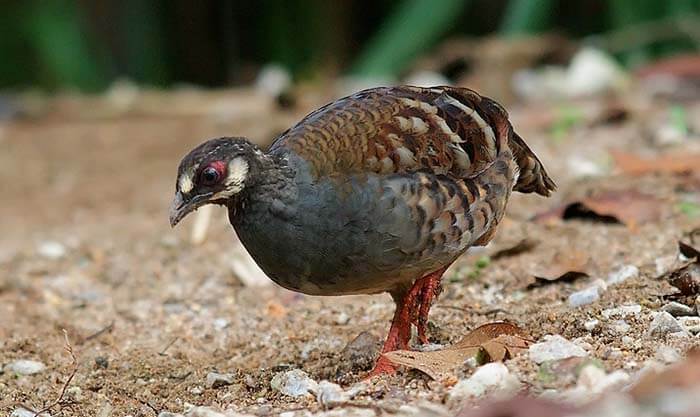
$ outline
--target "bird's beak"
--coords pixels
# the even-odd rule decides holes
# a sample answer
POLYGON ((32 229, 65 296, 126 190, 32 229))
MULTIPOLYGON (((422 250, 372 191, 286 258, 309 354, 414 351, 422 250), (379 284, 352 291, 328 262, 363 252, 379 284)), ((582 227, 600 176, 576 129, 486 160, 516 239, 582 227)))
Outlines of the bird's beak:
POLYGON ((210 193, 195 195, 190 198, 185 198, 182 193, 177 191, 171 205, 169 213, 169 219, 171 227, 175 227, 179 222, 191 212, 208 203, 212 193, 210 193))

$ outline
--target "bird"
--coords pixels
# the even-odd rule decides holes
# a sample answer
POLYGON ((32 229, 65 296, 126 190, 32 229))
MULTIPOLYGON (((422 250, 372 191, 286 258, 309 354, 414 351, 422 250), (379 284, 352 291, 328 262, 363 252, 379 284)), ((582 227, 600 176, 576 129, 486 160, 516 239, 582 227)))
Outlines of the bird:
POLYGON ((430 307, 441 291, 441 279, 446 269, 470 247, 486 245, 493 237, 512 191, 548 196, 557 188, 537 156, 514 130, 505 109, 495 101, 467 88, 443 86, 429 87, 397 86, 366 89, 332 102, 316 110, 277 137, 265 152, 243 137, 224 137, 207 140, 190 151, 178 166, 175 195, 168 215, 172 228, 189 213, 208 203, 227 207, 228 218, 244 247, 269 278, 280 286, 304 294, 328 296, 389 293, 397 306, 380 356, 368 376, 397 373, 397 366, 382 354, 410 348, 413 325, 420 343, 429 343, 426 330, 430 307))

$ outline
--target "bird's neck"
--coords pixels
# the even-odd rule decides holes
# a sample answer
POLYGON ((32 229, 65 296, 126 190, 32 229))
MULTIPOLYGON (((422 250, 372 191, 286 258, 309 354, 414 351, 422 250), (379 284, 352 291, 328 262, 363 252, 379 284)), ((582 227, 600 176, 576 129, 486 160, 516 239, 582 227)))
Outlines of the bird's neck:
POLYGON ((286 202, 293 194, 292 189, 294 183, 295 169, 291 167, 286 158, 261 152, 254 152, 249 161, 248 181, 243 191, 229 200, 227 204, 230 216, 236 217, 255 209, 259 203, 270 204, 274 201, 286 202))

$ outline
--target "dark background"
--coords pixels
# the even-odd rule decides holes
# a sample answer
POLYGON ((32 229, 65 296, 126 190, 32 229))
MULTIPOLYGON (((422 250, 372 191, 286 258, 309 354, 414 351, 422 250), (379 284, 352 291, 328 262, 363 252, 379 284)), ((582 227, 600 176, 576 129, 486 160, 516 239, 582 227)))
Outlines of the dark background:
POLYGON ((401 1, 381 0, 332 1, 324 0, 197 1, 181 0, 41 0, 9 1, 5 0, 0 17, 0 89, 19 90, 33 86, 50 91, 75 88, 85 91, 101 91, 117 78, 128 78, 139 84, 162 86, 184 83, 206 86, 238 85, 252 81, 262 64, 277 63, 290 70, 296 80, 310 80, 342 74, 397 77, 404 73, 413 60, 444 39, 457 36, 516 36, 554 31, 569 37, 594 42, 627 36, 631 40, 610 51, 622 63, 632 68, 657 58, 683 51, 697 50, 700 43, 700 0, 405 0, 401 1))

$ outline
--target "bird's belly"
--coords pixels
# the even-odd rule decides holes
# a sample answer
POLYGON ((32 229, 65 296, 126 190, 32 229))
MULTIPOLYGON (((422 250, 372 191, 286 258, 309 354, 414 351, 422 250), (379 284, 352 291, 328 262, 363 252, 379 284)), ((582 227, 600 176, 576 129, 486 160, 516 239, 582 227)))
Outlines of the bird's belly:
POLYGON ((341 184, 329 182, 299 187, 295 196, 287 205, 280 201, 252 201, 242 216, 230 215, 231 220, 243 244, 266 274, 279 285, 300 292, 317 295, 336 295, 383 292, 409 284, 414 280, 450 264, 473 243, 497 223, 498 214, 487 205, 466 197, 458 192, 449 193, 450 184, 426 188, 416 193, 416 184, 423 184, 427 181, 449 181, 421 174, 389 177, 366 177, 341 184), (476 215, 469 211, 473 207, 480 207, 476 215))

